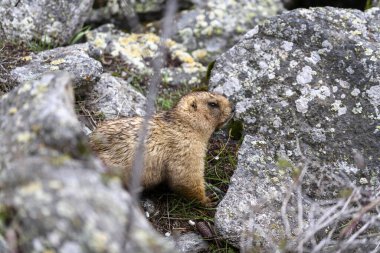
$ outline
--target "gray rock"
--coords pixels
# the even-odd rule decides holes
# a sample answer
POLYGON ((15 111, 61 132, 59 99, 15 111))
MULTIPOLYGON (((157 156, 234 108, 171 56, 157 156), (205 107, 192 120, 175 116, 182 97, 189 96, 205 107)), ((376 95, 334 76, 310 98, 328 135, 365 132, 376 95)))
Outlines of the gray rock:
MULTIPOLYGON (((239 150, 238 165, 231 179, 228 192, 218 206, 215 218, 215 226, 218 232, 232 244, 237 247, 245 247, 247 243, 254 246, 262 241, 256 241, 252 242, 252 237, 256 238, 265 237, 273 238, 277 244, 284 238, 285 231, 282 221, 279 217, 280 210, 284 196, 287 192, 289 187, 293 182, 290 170, 285 168, 279 168, 274 158, 275 154, 270 149, 270 143, 247 134, 239 150)), ((296 223, 296 213, 292 205, 288 211, 289 221, 293 227, 296 223)), ((264 244, 257 248, 266 252, 272 249, 264 244)), ((307 200, 304 200, 304 207, 306 211, 309 204, 307 200)))
POLYGON ((96 102, 94 105, 96 109, 103 113, 106 119, 112 119, 117 118, 120 116, 128 117, 133 116, 143 116, 145 113, 145 106, 146 98, 139 92, 132 87, 129 82, 117 77, 114 77, 107 73, 102 74, 100 79, 95 85, 93 90, 96 96, 94 99, 96 102))
POLYGON ((5 240, 1 234, 0 237, 0 252, 4 252, 5 253, 9 252, 9 248, 6 241, 5 240))
MULTIPOLYGON (((86 23, 96 22, 94 23, 111 23, 115 24, 119 27, 125 27, 128 20, 130 21, 137 14, 139 14, 139 18, 142 18, 142 20, 156 20, 161 18, 162 16, 161 12, 163 12, 165 8, 165 0, 124 0, 126 1, 108 0, 104 5, 104 1, 95 1, 95 3, 100 2, 98 8, 92 10, 90 15, 86 23)), ((194 1, 183 0, 181 1, 176 1, 180 8, 185 8, 190 6, 194 1)), ((127 24, 127 25, 131 26, 131 24, 127 24)), ((133 29, 134 27, 130 27, 133 29)))
POLYGON ((73 92, 70 77, 67 73, 49 73, 37 80, 28 82, 1 97, 0 104, 0 184, 1 188, 0 197, 1 208, 11 208, 13 221, 9 226, 15 226, 19 232, 17 245, 22 252, 43 252, 49 250, 61 252, 175 252, 163 239, 156 234, 136 207, 129 208, 132 204, 129 195, 123 190, 120 181, 112 179, 105 182, 100 173, 105 170, 98 159, 92 155, 87 144, 87 138, 83 133, 74 111, 73 92), (132 209, 134 215, 130 233, 127 233, 128 215, 132 209))
POLYGON ((184 44, 192 53, 193 57, 202 62, 207 63, 215 59, 215 57, 222 53, 237 42, 244 34, 258 24, 262 22, 269 17, 276 15, 282 8, 282 4, 280 0, 240 0, 236 1, 214 0, 203 1, 203 4, 198 4, 193 10, 186 10, 180 13, 177 19, 173 39, 178 42, 184 44))
POLYGON ((87 54, 88 48, 88 43, 78 44, 66 47, 61 47, 46 51, 41 52, 37 54, 32 53, 31 55, 25 58, 29 62, 25 66, 18 67, 11 71, 11 76, 21 83, 38 78, 47 72, 62 70, 69 72, 73 75, 74 86, 77 87, 95 82, 99 79, 103 69, 101 63, 92 58, 87 54))
MULTIPOLYGON (((308 198, 314 201, 336 198, 341 190, 350 186, 349 182, 335 181, 335 175, 345 173, 352 184, 372 191, 379 186, 379 170, 380 162, 377 158, 380 147, 380 134, 378 130, 380 98, 380 27, 380 8, 373 8, 366 12, 330 8, 297 9, 271 19, 247 33, 241 41, 218 59, 212 72, 210 83, 212 90, 226 94, 236 105, 236 117, 243 121, 246 132, 254 138, 247 136, 241 151, 238 168, 225 198, 218 208, 215 222, 219 232, 230 240, 234 245, 238 245, 244 225, 252 209, 252 205, 260 204, 261 208, 255 208, 251 221, 265 228, 262 232, 277 243, 281 242, 282 227, 278 226, 281 203, 284 191, 292 180, 296 168, 303 169, 306 163, 310 164, 303 180, 303 198, 306 208, 308 198), (293 169, 280 166, 283 161, 287 161, 293 169)), ((261 239, 255 237, 254 245, 262 243, 261 239)))
MULTIPOLYGON (((153 73, 151 63, 153 58, 160 54, 159 49, 159 44, 160 38, 156 35, 151 33, 137 34, 128 34, 114 29, 114 25, 104 25, 88 33, 87 34, 88 43, 90 43, 91 56, 98 57, 105 54, 110 55, 115 58, 119 58, 125 65, 128 69, 128 74, 136 76, 142 86, 148 86, 146 82, 153 73)), ((167 51, 169 60, 166 65, 161 69, 162 75, 162 83, 166 85, 178 85, 182 84, 193 85, 200 83, 206 72, 206 68, 201 64, 193 59, 193 57, 188 53, 186 48, 180 44, 169 39, 164 43, 164 47, 167 51)))
POLYGON ((181 235, 175 239, 176 246, 180 253, 181 252, 188 253, 192 253, 201 252, 208 249, 208 245, 203 239, 200 235, 190 232, 191 233, 186 233, 181 235))
POLYGON ((88 16, 94 0, 75 0, 71 1, 59 0, 52 1, 46 0, 32 0, 28 1, 10 0, 2 0, 0 7, 0 16, 2 17, 0 21, 0 37, 10 41, 20 41, 29 42, 32 40, 44 41, 44 43, 55 45, 60 45, 67 44, 77 31, 81 29, 84 22, 88 16))

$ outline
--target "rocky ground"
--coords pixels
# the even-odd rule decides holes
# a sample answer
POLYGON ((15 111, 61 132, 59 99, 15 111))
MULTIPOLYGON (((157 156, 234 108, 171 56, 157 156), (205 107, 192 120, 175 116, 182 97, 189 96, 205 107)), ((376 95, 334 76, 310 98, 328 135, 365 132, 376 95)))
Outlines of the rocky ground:
MULTIPOLYGON (((353 2, 331 1, 332 6, 355 7, 361 10, 326 7, 286 11, 280 0, 234 0, 180 1, 173 23, 170 27, 171 37, 161 41, 160 36, 165 1, 70 1, 28 1, 8 0, 0 4, 0 38, 4 38, 0 43, 0 252, 239 252, 379 252, 380 201, 379 147, 380 139, 380 10, 378 1, 368 1, 360 6, 353 2), (144 193, 139 204, 134 203, 117 178, 104 176, 106 169, 92 153, 87 144, 87 135, 103 120, 144 114, 147 95, 155 69, 156 56, 164 59, 160 69, 159 90, 156 100, 157 110, 169 110, 182 95, 194 90, 210 90, 224 94, 236 105, 236 115, 228 127, 214 134, 210 142, 206 162, 207 191, 216 193, 221 201, 217 208, 204 208, 171 192, 164 186, 144 193)), ((283 1, 287 8, 323 5, 323 1, 283 1)))

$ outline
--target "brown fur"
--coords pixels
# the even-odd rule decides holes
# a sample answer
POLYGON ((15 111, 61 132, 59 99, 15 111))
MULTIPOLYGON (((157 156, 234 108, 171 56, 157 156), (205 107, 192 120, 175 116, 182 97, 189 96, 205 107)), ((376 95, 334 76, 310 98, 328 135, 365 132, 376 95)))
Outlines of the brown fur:
MULTIPOLYGON (((181 98, 177 105, 170 111, 156 114, 149 123, 149 131, 145 147, 144 170, 141 183, 144 188, 149 188, 165 181, 171 188, 189 198, 197 200, 206 205, 210 204, 211 200, 205 193, 204 164, 209 138, 214 131, 221 126, 231 117, 232 109, 231 105, 225 97, 211 92, 193 92, 181 98)), ((111 170, 122 171, 123 183, 128 184, 139 130, 143 121, 142 117, 131 117, 103 122, 90 136, 90 143, 93 149, 111 170)))

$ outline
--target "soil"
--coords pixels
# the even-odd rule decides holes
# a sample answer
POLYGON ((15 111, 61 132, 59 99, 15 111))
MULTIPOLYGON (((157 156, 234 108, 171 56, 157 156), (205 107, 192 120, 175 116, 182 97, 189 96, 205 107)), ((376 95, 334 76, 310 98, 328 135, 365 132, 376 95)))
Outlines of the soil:
POLYGON ((25 58, 27 56, 32 52, 26 45, 17 43, 10 43, 8 42, 4 43, 0 42, 0 96, 8 92, 12 89, 18 85, 17 81, 12 78, 10 74, 11 70, 19 66, 24 65, 26 61, 25 58))

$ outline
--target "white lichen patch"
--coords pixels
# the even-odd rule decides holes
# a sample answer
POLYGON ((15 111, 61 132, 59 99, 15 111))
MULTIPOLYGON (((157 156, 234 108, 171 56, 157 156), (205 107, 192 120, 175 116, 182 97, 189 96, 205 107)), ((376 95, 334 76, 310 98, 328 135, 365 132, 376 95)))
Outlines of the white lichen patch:
POLYGON ((61 253, 83 253, 82 247, 76 242, 72 241, 66 241, 62 246, 59 251, 61 253))
POLYGON ((370 102, 373 106, 375 110, 376 116, 379 117, 380 115, 379 115, 380 97, 380 85, 377 85, 373 86, 369 89, 366 92, 368 96, 370 102))
POLYGON ((235 105, 236 115, 238 117, 245 113, 248 110, 253 107, 253 100, 249 98, 246 98, 239 102, 235 105))
POLYGON ((309 66, 306 66, 301 69, 303 70, 299 72, 296 77, 297 83, 302 85, 307 84, 311 82, 313 78, 313 75, 317 73, 316 72, 312 70, 313 69, 309 66))
POLYGON ((217 92, 223 94, 227 96, 230 96, 237 93, 238 92, 242 89, 242 86, 239 79, 234 77, 230 77, 229 80, 221 85, 214 89, 214 92, 217 92))
POLYGON ((313 128, 311 132, 311 137, 313 140, 314 141, 318 143, 322 143, 326 141, 326 137, 324 129, 320 128, 313 128))
POLYGON ((368 180, 365 178, 363 177, 359 179, 359 183, 362 185, 364 185, 368 184, 368 180))
POLYGON ((63 217, 70 218, 74 216, 75 212, 75 210, 73 206, 64 201, 60 201, 59 203, 58 201, 56 208, 58 215, 62 216, 63 217))
POLYGON ((302 113, 306 113, 308 109, 308 103, 314 99, 317 98, 324 100, 331 95, 331 93, 329 87, 325 86, 321 86, 320 88, 316 89, 311 89, 310 86, 306 85, 301 89, 302 96, 301 94, 300 98, 295 101, 297 111, 302 113))
POLYGON ((364 54, 367 56, 369 56, 373 54, 373 50, 370 48, 366 48, 364 54))
POLYGON ((355 72, 352 68, 351 66, 350 66, 346 68, 346 71, 350 74, 354 74, 355 72))
POLYGON ((359 95, 360 94, 360 90, 356 88, 354 88, 351 93, 351 95, 355 97, 359 95))
POLYGON ((308 109, 308 102, 311 101, 307 98, 305 97, 301 97, 295 101, 296 105, 296 108, 298 112, 302 113, 306 113, 308 109))
POLYGON ((332 108, 331 109, 332 111, 336 111, 338 115, 339 116, 344 115, 347 111, 347 107, 343 105, 341 100, 336 100, 331 106, 332 108))
POLYGON ((273 125, 273 127, 278 128, 282 125, 282 122, 281 118, 276 115, 272 123, 273 125))
POLYGON ((281 46, 281 48, 283 48, 286 52, 287 50, 287 52, 292 50, 293 48, 293 43, 288 41, 284 41, 281 46))
POLYGON ((362 109, 363 109, 360 102, 358 102, 358 104, 357 102, 355 106, 352 110, 352 113, 356 114, 360 114, 362 113, 362 109))
POLYGON ((49 68, 52 72, 53 71, 59 70, 59 67, 57 66, 52 66, 49 68))
POLYGON ((305 61, 306 61, 315 65, 321 60, 321 58, 319 54, 317 53, 319 52, 313 51, 312 51, 310 55, 310 57, 305 57, 305 61))
POLYGON ((348 89, 350 86, 350 84, 346 81, 339 79, 335 79, 336 82, 343 88, 348 89))
POLYGON ((298 64, 298 62, 294 60, 291 60, 289 64, 290 67, 293 68, 297 66, 298 64))

